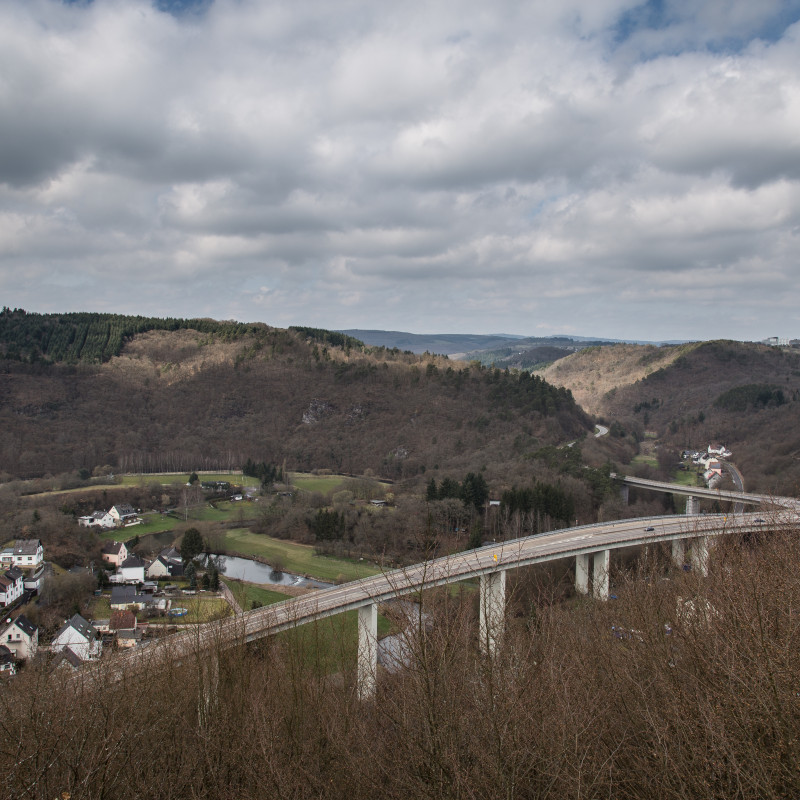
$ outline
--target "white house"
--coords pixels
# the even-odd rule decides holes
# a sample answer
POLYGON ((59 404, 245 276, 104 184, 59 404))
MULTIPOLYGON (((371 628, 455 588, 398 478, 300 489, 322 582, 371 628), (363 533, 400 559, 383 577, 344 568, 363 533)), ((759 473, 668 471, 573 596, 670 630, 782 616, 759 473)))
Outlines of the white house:
POLYGON ((0 642, 14 653, 16 660, 24 660, 33 658, 36 654, 38 647, 38 627, 32 623, 23 615, 19 615, 15 620, 6 620, 6 627, 1 629, 0 636, 0 642))
POLYGON ((37 570, 30 570, 26 572, 23 578, 24 590, 31 590, 37 594, 39 593, 45 581, 45 566, 44 564, 37 570))
POLYGON ((133 507, 128 504, 115 504, 108 512, 96 511, 90 515, 78 517, 78 524, 85 527, 98 527, 106 530, 134 524, 138 524, 141 520, 138 518, 137 513, 133 507))
POLYGON ((118 567, 127 559, 129 554, 125 543, 115 541, 104 544, 101 551, 102 560, 115 566, 118 567))
POLYGON ((128 504, 116 504, 109 510, 108 515, 112 517, 118 527, 130 524, 137 521, 137 514, 134 508, 128 504))
POLYGON ((100 657, 102 645, 98 638, 98 634, 95 628, 79 614, 75 614, 59 631, 50 646, 52 652, 57 653, 68 649, 82 661, 93 660, 100 657))
POLYGON ((11 604, 21 597, 24 591, 23 572, 17 567, 11 567, 0 574, 0 606, 4 607, 11 604))
POLYGON ((0 552, 0 566, 16 566, 25 569, 36 567, 43 563, 43 547, 39 539, 17 539, 13 546, 7 548, 0 552))
MULTIPOLYGON (((80 516, 77 521, 79 525, 85 527, 94 527, 105 528, 106 526, 103 521, 107 517, 107 512, 101 511, 95 511, 90 515, 80 516)), ((116 527, 112 520, 107 527, 116 527)))
POLYGON ((124 583, 143 583, 145 579, 145 562, 136 555, 129 555, 126 559, 119 564, 117 572, 121 576, 124 583))

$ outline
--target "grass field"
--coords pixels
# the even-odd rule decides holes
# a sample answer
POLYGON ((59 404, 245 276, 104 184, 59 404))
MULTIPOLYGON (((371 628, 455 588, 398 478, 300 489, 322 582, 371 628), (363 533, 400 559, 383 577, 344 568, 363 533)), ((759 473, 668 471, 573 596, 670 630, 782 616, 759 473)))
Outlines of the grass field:
MULTIPOLYGON (((152 473, 128 474, 120 476, 121 484, 127 486, 138 486, 152 483, 169 484, 175 483, 186 484, 191 473, 185 473, 152 473)), ((200 481, 226 481, 237 485, 248 486, 260 486, 260 481, 256 478, 237 473, 197 472, 200 481)))
POLYGON ((198 595, 196 596, 182 597, 174 599, 172 603, 172 607, 183 607, 188 609, 187 615, 182 617, 160 617, 147 620, 151 624, 193 624, 210 622, 232 616, 233 612, 227 601, 221 597, 198 595))
POLYGON ((375 565, 365 561, 357 561, 317 555, 312 547, 253 533, 247 529, 236 528, 225 532, 223 542, 226 549, 248 556, 258 556, 264 558, 269 564, 278 560, 284 569, 290 572, 312 576, 324 581, 344 582, 376 574, 381 570, 375 565))
MULTIPOLYGON (((354 610, 329 617, 288 630, 278 634, 278 638, 286 644, 291 654, 307 667, 319 675, 326 675, 345 670, 352 670, 356 662, 358 639, 358 611, 354 610)), ((391 625, 388 619, 378 614, 378 637, 381 638, 390 632, 391 625)))
POLYGON ((111 491, 125 488, 117 484, 98 484, 68 489, 58 489, 42 492, 24 495, 25 497, 32 498, 47 496, 70 495, 68 494, 84 493, 92 491, 111 491))
POLYGON ((291 473, 291 482, 292 486, 303 491, 314 492, 318 492, 325 494, 338 490, 341 486, 348 478, 344 476, 334 475, 321 476, 305 473, 291 473))
POLYGON ((687 470, 677 470, 673 475, 673 482, 681 485, 692 486, 700 486, 704 485, 700 481, 699 475, 693 467, 687 470))
MULTIPOLYGON (((208 504, 188 509, 188 519, 203 521, 227 521, 233 519, 247 520, 256 518, 259 512, 259 505, 255 503, 242 501, 233 502, 229 501, 221 501, 212 506, 208 504)), ((176 515, 182 517, 182 514, 178 508, 176 515)))
POLYGON ((180 508, 173 513, 166 515, 155 512, 148 512, 141 515, 144 522, 140 525, 106 531, 99 534, 102 540, 126 541, 136 536, 143 536, 172 530, 181 525, 185 526, 193 521, 227 521, 234 520, 243 524, 257 516, 259 508, 255 503, 221 501, 213 507, 206 503, 188 509, 184 520, 184 512, 180 508))
POLYGON ((173 530, 180 521, 176 517, 157 513, 147 513, 140 516, 146 521, 142 524, 99 532, 98 537, 104 541, 127 541, 137 536, 144 536, 150 534, 173 530))
POLYGON ((245 612, 252 609, 252 601, 257 601, 263 606, 269 605, 289 599, 288 595, 268 589, 258 585, 242 581, 225 578, 224 582, 229 588, 239 604, 245 612))
MULTIPOLYGON (((283 642, 307 668, 312 668, 320 674, 328 674, 345 669, 351 669, 356 660, 358 634, 357 625, 357 611, 349 611, 278 634, 276 639, 283 642)), ((290 599, 287 595, 245 582, 226 579, 225 581, 244 610, 250 610, 252 601, 256 600, 264 606, 290 599)), ((379 613, 378 618, 378 637, 382 638, 391 632, 391 621, 379 613)))
POLYGON ((111 614, 110 601, 109 597, 104 597, 100 597, 94 598, 91 614, 92 614, 92 619, 110 619, 111 614))
POLYGON ((659 467, 658 466, 658 461, 656 457, 647 455, 640 454, 633 457, 631 464, 646 464, 655 468, 659 467))

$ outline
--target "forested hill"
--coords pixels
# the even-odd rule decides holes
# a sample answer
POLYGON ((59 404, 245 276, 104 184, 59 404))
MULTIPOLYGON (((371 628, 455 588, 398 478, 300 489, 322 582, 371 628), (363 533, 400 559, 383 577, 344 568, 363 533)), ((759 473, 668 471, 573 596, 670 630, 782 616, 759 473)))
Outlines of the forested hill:
POLYGON ((542 445, 563 443, 591 429, 591 423, 567 389, 556 388, 537 376, 449 362, 445 357, 421 356, 366 345, 344 334, 309 328, 284 329, 207 320, 158 320, 110 315, 39 315, 4 310, 0 346, 11 358, 0 359, 0 422, 6 432, 0 445, 0 458, 5 477, 27 477, 107 465, 119 471, 154 471, 211 468, 238 468, 248 459, 287 464, 290 469, 328 468, 356 473, 371 469, 378 475, 397 478, 436 474, 437 469, 469 470, 520 459, 542 445))
POLYGON ((32 362, 41 361, 76 363, 100 363, 120 354, 126 341, 137 334, 153 330, 172 331, 190 329, 203 333, 211 333, 230 339, 237 339, 267 326, 251 325, 230 321, 221 322, 209 319, 158 318, 87 312, 56 314, 29 313, 23 310, 4 307, 0 313, 0 354, 7 359, 32 362))
POLYGON ((550 366, 542 373, 547 380, 570 389, 587 410, 606 418, 612 425, 612 434, 658 437, 660 461, 674 465, 676 453, 685 448, 703 449, 713 442, 725 443, 734 453, 733 459, 746 477, 746 488, 795 495, 800 485, 800 353, 796 349, 771 347, 762 344, 720 340, 664 347, 623 345, 584 350, 550 366))

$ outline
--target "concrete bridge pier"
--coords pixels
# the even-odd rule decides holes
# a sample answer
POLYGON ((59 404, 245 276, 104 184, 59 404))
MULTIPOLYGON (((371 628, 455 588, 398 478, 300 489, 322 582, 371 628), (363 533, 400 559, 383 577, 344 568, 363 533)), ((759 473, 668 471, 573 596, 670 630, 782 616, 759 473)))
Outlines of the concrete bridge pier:
POLYGON ((675 566, 682 567, 685 560, 685 548, 683 539, 676 538, 671 540, 671 547, 672 561, 675 566))
POLYGON ((480 599, 479 644, 482 651, 485 655, 493 656, 501 643, 505 621, 505 606, 506 570, 480 575, 480 599))
POLYGON ((607 600, 609 596, 609 578, 610 550, 606 549, 594 553, 593 562, 593 574, 592 579, 593 595, 596 599, 607 600))
POLYGON ((358 644, 357 667, 357 688, 359 699, 364 700, 373 700, 376 693, 378 644, 377 635, 377 621, 378 611, 377 604, 372 603, 358 608, 358 644))
POLYGON ((697 498, 690 495, 686 497, 685 514, 690 515, 694 515, 698 513, 697 502, 697 498))
POLYGON ((586 595, 589 590, 589 554, 580 554, 576 556, 575 577, 575 588, 578 593, 586 595))
POLYGON ((708 537, 704 536, 691 539, 690 559, 692 570, 697 572, 704 576, 708 575, 708 537))
POLYGON ((624 505, 628 505, 629 501, 629 487, 627 484, 623 484, 620 489, 620 494, 622 501, 624 505))

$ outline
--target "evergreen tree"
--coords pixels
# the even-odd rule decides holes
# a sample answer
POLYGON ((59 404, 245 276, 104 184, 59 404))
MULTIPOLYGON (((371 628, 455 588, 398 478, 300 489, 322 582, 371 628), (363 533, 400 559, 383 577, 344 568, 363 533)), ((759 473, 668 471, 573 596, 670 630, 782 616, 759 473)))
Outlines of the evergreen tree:
POLYGON ((181 543, 180 550, 183 561, 187 563, 192 561, 205 550, 203 539, 200 531, 193 527, 186 530, 181 543))
POLYGON ((184 574, 189 580, 189 589, 195 589, 197 585, 197 577, 196 568, 193 562, 191 560, 186 566, 184 574))
POLYGON ((432 477, 427 486, 426 495, 426 500, 430 502, 438 499, 438 492, 436 480, 432 477))

